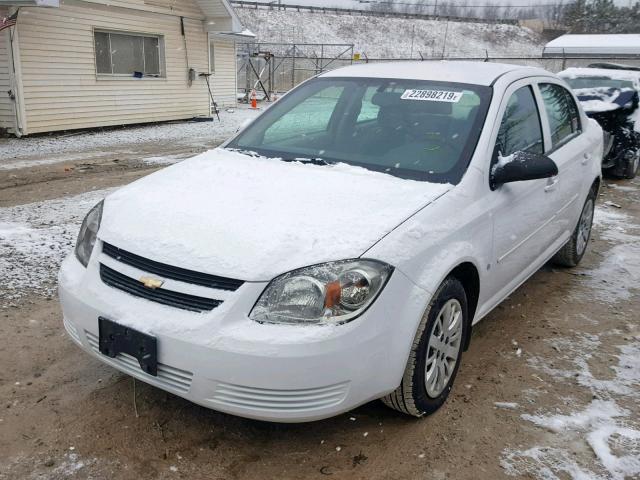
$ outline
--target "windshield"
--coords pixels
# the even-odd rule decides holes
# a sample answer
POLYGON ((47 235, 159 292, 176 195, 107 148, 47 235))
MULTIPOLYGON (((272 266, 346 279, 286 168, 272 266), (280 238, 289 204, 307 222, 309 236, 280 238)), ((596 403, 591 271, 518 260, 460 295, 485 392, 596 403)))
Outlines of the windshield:
POLYGON ((263 156, 283 159, 332 163, 342 162, 406 178, 444 183, 458 183, 468 165, 479 137, 491 96, 491 87, 453 83, 375 78, 318 78, 305 83, 277 102, 229 144, 226 148, 255 152, 263 156))
POLYGON ((567 78, 565 79, 572 89, 601 88, 614 88, 618 89, 629 88, 633 89, 633 83, 630 81, 613 79, 605 77, 578 77, 576 78, 567 78))

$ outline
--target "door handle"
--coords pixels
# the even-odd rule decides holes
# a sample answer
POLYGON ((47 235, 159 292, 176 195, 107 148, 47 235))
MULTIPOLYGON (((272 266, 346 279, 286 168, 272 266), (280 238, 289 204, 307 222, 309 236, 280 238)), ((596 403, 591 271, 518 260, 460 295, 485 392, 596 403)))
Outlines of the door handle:
POLYGON ((583 154, 583 157, 581 161, 581 164, 584 165, 588 164, 592 157, 592 156, 589 152, 583 154))
POLYGON ((552 177, 554 178, 550 178, 547 184, 544 188, 545 193, 546 192, 549 192, 554 190, 559 181, 560 180, 556 177, 552 177))

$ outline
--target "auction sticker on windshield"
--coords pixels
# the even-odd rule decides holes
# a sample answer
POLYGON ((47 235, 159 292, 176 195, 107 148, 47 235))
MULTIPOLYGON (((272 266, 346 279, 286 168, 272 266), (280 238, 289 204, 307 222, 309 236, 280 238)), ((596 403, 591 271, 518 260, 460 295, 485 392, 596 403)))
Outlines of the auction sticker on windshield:
POLYGON ((430 101, 445 102, 458 103, 464 92, 458 92, 439 90, 424 90, 408 89, 402 94, 401 99, 408 100, 415 100, 430 101))

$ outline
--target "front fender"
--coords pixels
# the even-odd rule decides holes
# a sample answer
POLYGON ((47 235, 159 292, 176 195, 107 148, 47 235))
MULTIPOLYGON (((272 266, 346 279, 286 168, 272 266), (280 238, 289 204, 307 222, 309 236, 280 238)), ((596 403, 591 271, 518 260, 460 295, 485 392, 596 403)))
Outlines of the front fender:
POLYGON ((479 304, 482 304, 483 284, 486 279, 486 268, 491 262, 493 230, 493 222, 482 195, 475 195, 471 189, 460 184, 449 192, 418 213, 392 232, 367 252, 366 256, 379 259, 393 265, 421 288, 432 295, 445 278, 458 266, 463 263, 471 263, 477 270, 480 281, 480 293, 479 304))

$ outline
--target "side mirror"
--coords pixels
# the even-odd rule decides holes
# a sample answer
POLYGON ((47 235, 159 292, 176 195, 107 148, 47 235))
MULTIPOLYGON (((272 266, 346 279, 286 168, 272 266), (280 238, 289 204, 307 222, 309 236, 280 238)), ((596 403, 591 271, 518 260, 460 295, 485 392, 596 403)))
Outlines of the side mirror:
POLYGON ((504 157, 499 154, 497 162, 492 166, 490 177, 490 185, 492 190, 496 189, 499 185, 507 183, 553 177, 558 174, 558 170, 557 166, 553 160, 547 156, 540 154, 523 151, 518 151, 511 155, 504 157))

